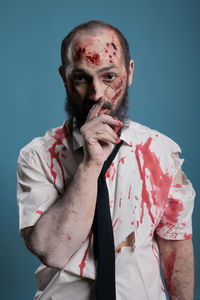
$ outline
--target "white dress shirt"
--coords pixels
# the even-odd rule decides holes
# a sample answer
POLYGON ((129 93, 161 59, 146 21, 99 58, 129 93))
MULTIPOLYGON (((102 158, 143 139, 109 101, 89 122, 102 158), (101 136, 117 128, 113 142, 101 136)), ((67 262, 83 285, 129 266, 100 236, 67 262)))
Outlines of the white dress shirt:
MULTIPOLYGON (((113 226, 116 255, 116 286, 117 300, 162 300, 166 298, 160 274, 160 267, 158 247, 155 237, 156 234, 165 239, 176 240, 183 240, 191 238, 192 234, 191 218, 195 193, 190 182, 183 173, 184 185, 173 185, 172 180, 184 161, 173 154, 181 151, 178 145, 166 136, 156 131, 129 120, 126 128, 122 129, 121 135, 122 145, 106 174, 106 178, 109 194, 110 208, 113 226)), ((59 200, 73 177, 82 158, 80 148, 82 144, 82 138, 74 121, 72 133, 69 128, 69 121, 66 121, 63 126, 49 130, 44 137, 36 138, 21 150, 18 161, 18 188, 17 193, 20 221, 20 229, 35 225, 44 212, 55 202, 59 200)), ((95 300, 95 287, 96 265, 93 253, 93 235, 91 231, 84 244, 70 259, 62 270, 50 268, 42 264, 36 271, 37 292, 34 300, 60 300, 64 299, 83 300, 95 300)))

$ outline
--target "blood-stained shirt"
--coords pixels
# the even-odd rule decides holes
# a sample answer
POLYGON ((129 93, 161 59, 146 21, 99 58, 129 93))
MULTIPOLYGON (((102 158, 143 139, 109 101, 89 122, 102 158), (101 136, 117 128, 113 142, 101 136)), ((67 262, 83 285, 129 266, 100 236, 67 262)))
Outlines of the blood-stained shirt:
MULTIPOLYGON (((183 184, 173 184, 173 179, 184 161, 174 154, 181 151, 176 143, 164 135, 156 131, 129 120, 122 130, 120 138, 123 142, 121 147, 106 173, 106 179, 109 192, 110 209, 113 226, 116 258, 116 286, 117 300, 143 299, 148 300, 164 300, 166 297, 160 274, 160 267, 158 247, 156 240, 156 235, 169 240, 184 240, 192 237, 192 229, 191 218, 195 193, 190 182, 183 172, 183 184)), ((77 171, 78 166, 82 159, 82 151, 78 148, 82 147, 82 138, 74 121, 71 131, 68 120, 62 126, 48 131, 44 137, 36 138, 21 150, 18 160, 18 188, 17 193, 20 221, 20 229, 35 225, 44 212, 56 201, 62 201, 62 195, 77 171)), ((54 269, 41 264, 36 272, 37 290, 35 300, 52 300, 75 299, 84 300, 95 299, 96 264, 93 253, 93 235, 91 231, 82 247, 72 256, 63 269, 54 269)))

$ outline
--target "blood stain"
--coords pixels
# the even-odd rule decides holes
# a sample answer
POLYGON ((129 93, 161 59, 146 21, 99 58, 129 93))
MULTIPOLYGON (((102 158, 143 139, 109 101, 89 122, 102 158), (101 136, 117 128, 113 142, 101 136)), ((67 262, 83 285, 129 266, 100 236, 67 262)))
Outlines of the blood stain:
POLYGON ((76 60, 80 60, 82 56, 86 51, 87 50, 83 47, 79 47, 77 48, 76 49, 75 58, 76 60))
POLYGON ((173 187, 181 188, 183 186, 180 184, 177 184, 173 185, 173 187))
POLYGON ((161 207, 164 207, 166 203, 169 190, 171 183, 172 178, 168 174, 164 174, 160 166, 160 163, 154 152, 149 149, 152 140, 151 136, 144 145, 140 144, 136 145, 136 149, 135 154, 142 182, 142 192, 141 196, 142 196, 141 206, 142 210, 141 211, 140 222, 143 223, 144 211, 144 202, 148 210, 149 216, 154 224, 154 217, 151 210, 152 205, 151 203, 149 194, 147 190, 146 183, 146 169, 150 170, 150 182, 152 186, 152 193, 153 204, 157 204, 161 207), (139 152, 142 154, 143 162, 143 166, 141 165, 139 152), (154 186, 156 186, 156 191, 154 191, 154 186))
POLYGON ((114 223, 113 226, 113 230, 116 225, 119 219, 120 218, 117 218, 114 223))
POLYGON ((48 151, 50 153, 51 159, 50 170, 52 177, 53 175, 54 183, 54 187, 56 181, 57 173, 54 169, 54 165, 53 160, 55 159, 57 162, 61 170, 63 182, 64 189, 65 187, 65 177, 63 167, 59 159, 59 152, 56 152, 56 146, 61 145, 62 145, 63 140, 66 138, 66 134, 65 127, 63 124, 63 127, 58 129, 53 137, 56 140, 52 146, 52 147, 49 148, 48 151))
POLYGON ((116 171, 115 167, 113 167, 113 174, 111 179, 113 182, 114 178, 116 171))
POLYGON ((130 199, 131 189, 131 184, 129 188, 128 199, 130 199))
POLYGON ((121 93, 122 89, 120 89, 112 98, 111 100, 113 104, 114 104, 114 103, 121 93))
POLYGON ((121 207, 121 203, 122 197, 120 197, 119 206, 120 209, 121 207))
POLYGON ((168 205, 165 210, 165 216, 167 220, 167 223, 172 226, 175 226, 178 221, 178 217, 183 209, 183 205, 181 201, 181 200, 175 198, 171 196, 170 196, 169 200, 168 205))
POLYGON ((82 260, 80 264, 79 263, 80 273, 81 278, 83 275, 83 271, 85 267, 85 262, 88 251, 91 243, 92 235, 93 234, 91 231, 89 238, 88 246, 86 250, 82 260))
POLYGON ((123 83, 123 80, 120 79, 114 86, 114 87, 116 90, 122 87, 123 83))
POLYGON ((184 237, 185 240, 190 239, 192 238, 192 234, 186 234, 185 232, 184 237))
POLYGON ((87 61, 92 63, 93 64, 98 65, 100 62, 100 55, 97 53, 93 53, 95 54, 86 55, 86 57, 87 61))
POLYGON ((166 260, 164 265, 164 269, 163 272, 166 285, 168 291, 171 296, 175 296, 175 292, 174 288, 171 283, 171 277, 173 273, 176 257, 176 249, 174 249, 169 255, 166 260))
POLYGON ((162 292, 166 293, 165 292, 165 291, 162 285, 161 288, 162 292))
POLYGON ((40 215, 43 215, 44 212, 40 210, 37 210, 36 213, 40 215))
POLYGON ((159 255, 158 251, 154 245, 152 243, 152 248, 155 259, 156 258, 158 264, 159 270, 160 268, 159 255))
POLYGON ((125 156, 123 157, 119 160, 118 165, 121 161, 123 165, 125 161, 125 158, 128 156, 125 156))

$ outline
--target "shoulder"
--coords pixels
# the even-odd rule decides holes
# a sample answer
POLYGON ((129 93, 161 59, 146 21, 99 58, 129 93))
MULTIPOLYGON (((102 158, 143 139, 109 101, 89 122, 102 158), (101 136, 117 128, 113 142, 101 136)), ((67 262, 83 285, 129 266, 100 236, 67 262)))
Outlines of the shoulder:
POLYGON ((35 138, 29 143, 23 147, 20 151, 18 159, 18 163, 22 162, 20 161, 25 161, 31 163, 32 161, 36 162, 36 160, 40 159, 40 157, 46 154, 52 147, 60 145, 65 144, 66 140, 66 126, 65 128, 66 121, 63 125, 50 129, 46 132, 44 136, 37 137, 35 138))
POLYGON ((156 150, 168 151, 172 153, 181 152, 180 146, 174 141, 166 135, 160 132, 159 131, 143 125, 139 123, 135 122, 131 120, 127 120, 129 125, 127 129, 125 129, 125 133, 127 130, 127 133, 131 136, 134 143, 135 144, 145 144, 148 140, 151 145, 156 150))

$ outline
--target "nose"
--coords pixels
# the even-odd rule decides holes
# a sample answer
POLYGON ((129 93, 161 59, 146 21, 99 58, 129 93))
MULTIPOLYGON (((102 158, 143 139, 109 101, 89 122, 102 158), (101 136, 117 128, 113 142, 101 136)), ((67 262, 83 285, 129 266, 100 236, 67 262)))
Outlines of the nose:
POLYGON ((91 97, 94 101, 98 101, 100 97, 101 98, 103 95, 103 93, 102 88, 99 82, 97 81, 93 81, 91 84, 91 97))

